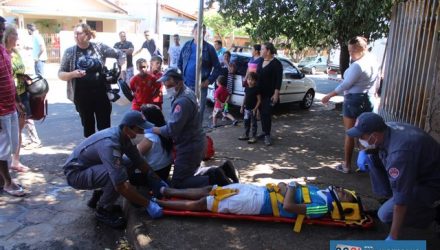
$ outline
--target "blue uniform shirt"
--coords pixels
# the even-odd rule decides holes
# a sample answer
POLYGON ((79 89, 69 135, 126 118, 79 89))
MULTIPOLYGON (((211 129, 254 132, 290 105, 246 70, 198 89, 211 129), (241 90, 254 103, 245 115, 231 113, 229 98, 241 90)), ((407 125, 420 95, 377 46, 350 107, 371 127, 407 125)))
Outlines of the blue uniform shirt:
POLYGON ((121 163, 122 155, 125 154, 136 166, 144 162, 135 145, 132 144, 130 140, 123 140, 122 135, 122 130, 118 127, 112 127, 98 132, 85 139, 77 146, 67 160, 63 167, 66 172, 86 169, 93 166, 102 164, 107 170, 110 178, 114 186, 126 181, 128 178, 125 167, 121 163))
POLYGON ((397 205, 406 205, 416 192, 420 201, 431 204, 440 197, 436 197, 440 189, 440 144, 425 132, 418 128, 405 123, 390 122, 384 135, 384 140, 383 145, 379 145, 380 150, 379 155, 382 161, 388 176, 390 186, 393 193, 393 199, 397 205), (429 192, 429 190, 436 190, 436 192, 429 192), (427 190, 423 192, 417 192, 420 190, 427 190))
POLYGON ((203 156, 205 141, 205 136, 202 130, 199 115, 199 109, 196 97, 193 91, 184 85, 183 88, 174 98, 171 103, 171 115, 166 125, 160 127, 160 133, 162 136, 172 138, 175 145, 176 153, 175 166, 173 175, 173 179, 184 179, 193 175, 199 166, 203 156))

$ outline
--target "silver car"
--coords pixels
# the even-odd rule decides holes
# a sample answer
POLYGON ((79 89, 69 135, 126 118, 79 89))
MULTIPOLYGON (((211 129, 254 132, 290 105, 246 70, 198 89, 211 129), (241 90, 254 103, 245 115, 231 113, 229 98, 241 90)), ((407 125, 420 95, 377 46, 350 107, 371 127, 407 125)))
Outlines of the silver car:
POLYGON ((298 68, 304 73, 317 74, 315 73, 319 71, 322 72, 327 73, 327 57, 321 56, 310 56, 302 59, 298 64, 298 68))
MULTIPOLYGON (((295 67, 291 61, 286 58, 280 57, 276 57, 283 64, 283 78, 280 90, 280 103, 289 103, 296 102, 300 103, 301 107, 305 109, 309 109, 312 106, 316 90, 316 86, 314 81, 306 77, 295 67)), ((237 67, 232 94, 230 100, 230 104, 238 106, 242 105, 244 97, 244 91, 243 80, 247 70, 247 65, 252 55, 248 53, 237 53, 233 52, 231 56, 231 63, 234 63, 237 67)), ((208 88, 208 95, 207 97, 210 102, 214 102, 214 95, 215 87, 212 83, 208 88)))

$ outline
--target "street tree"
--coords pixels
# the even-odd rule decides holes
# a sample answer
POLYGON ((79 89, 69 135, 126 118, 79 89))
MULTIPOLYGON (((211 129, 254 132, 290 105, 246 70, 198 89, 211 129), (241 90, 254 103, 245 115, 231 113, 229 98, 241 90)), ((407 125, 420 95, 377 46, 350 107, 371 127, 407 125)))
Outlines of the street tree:
POLYGON ((338 44, 341 50, 340 57, 340 66, 342 74, 349 65, 349 58, 347 42, 350 38, 360 35, 372 41, 388 35, 392 4, 398 0, 270 0, 207 0, 208 4, 219 2, 219 13, 232 19, 238 27, 249 24, 248 32, 254 39, 263 40, 273 40, 281 36, 285 36, 291 38, 297 48, 301 49, 307 47, 330 47, 338 44))
POLYGON ((213 30, 213 31, 222 41, 224 44, 226 41, 227 37, 230 37, 232 42, 234 40, 235 35, 241 35, 246 34, 244 30, 242 28, 238 28, 235 24, 233 20, 227 17, 222 16, 219 14, 215 12, 209 12, 204 19, 204 24, 205 22, 206 26, 213 30))

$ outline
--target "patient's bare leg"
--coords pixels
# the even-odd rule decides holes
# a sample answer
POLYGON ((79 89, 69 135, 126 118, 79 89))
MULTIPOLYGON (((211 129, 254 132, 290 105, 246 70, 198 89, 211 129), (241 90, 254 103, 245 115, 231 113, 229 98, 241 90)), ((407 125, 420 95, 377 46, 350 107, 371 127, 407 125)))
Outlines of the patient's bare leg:
POLYGON ((207 209, 207 204, 206 197, 204 197, 198 200, 157 200, 157 203, 161 206, 165 208, 169 208, 175 210, 179 210, 200 211, 206 211, 207 209))
POLYGON ((193 200, 197 200, 203 197, 204 197, 208 196, 210 191, 212 190, 212 186, 205 186, 207 187, 199 188, 191 188, 183 189, 165 188, 163 192, 163 195, 167 197, 174 197, 188 199, 193 200))

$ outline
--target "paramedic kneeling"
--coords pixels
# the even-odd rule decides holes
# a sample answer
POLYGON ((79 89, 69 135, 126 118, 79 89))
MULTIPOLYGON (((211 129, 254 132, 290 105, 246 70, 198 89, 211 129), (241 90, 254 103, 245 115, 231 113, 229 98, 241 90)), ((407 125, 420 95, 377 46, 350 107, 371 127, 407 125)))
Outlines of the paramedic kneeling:
POLYGON ((380 165, 376 164, 370 168, 370 176, 374 192, 380 191, 380 195, 387 194, 390 199, 381 206, 378 212, 379 219, 385 223, 391 223, 391 228, 387 240, 394 240, 398 239, 402 225, 406 225, 418 227, 427 227, 434 219, 436 212, 434 205, 436 201, 440 200, 440 145, 432 137, 422 130, 409 124, 394 122, 385 123, 381 116, 370 112, 362 114, 358 117, 354 127, 346 131, 348 136, 359 138, 360 144, 367 148, 375 148, 379 151, 380 165))
MULTIPOLYGON (((160 217, 162 213, 160 207, 154 202, 150 201, 138 193, 128 182, 127 167, 122 164, 122 156, 125 154, 142 173, 152 172, 138 152, 136 145, 144 138, 144 130, 154 126, 146 121, 145 121, 141 113, 137 111, 129 111, 124 116, 119 126, 102 130, 90 136, 77 146, 64 165, 64 171, 68 184, 76 189, 87 190, 95 190, 93 197, 88 205, 93 208, 98 204, 95 213, 96 219, 112 227, 119 228, 125 226, 125 219, 115 209, 114 203, 121 194, 128 200, 141 206, 146 207, 147 211, 152 218, 160 217), (95 191, 102 188, 101 192, 95 191)), ((168 186, 160 180, 152 183, 159 184, 159 186, 168 186)), ((150 176, 156 177, 154 173, 150 176)))

